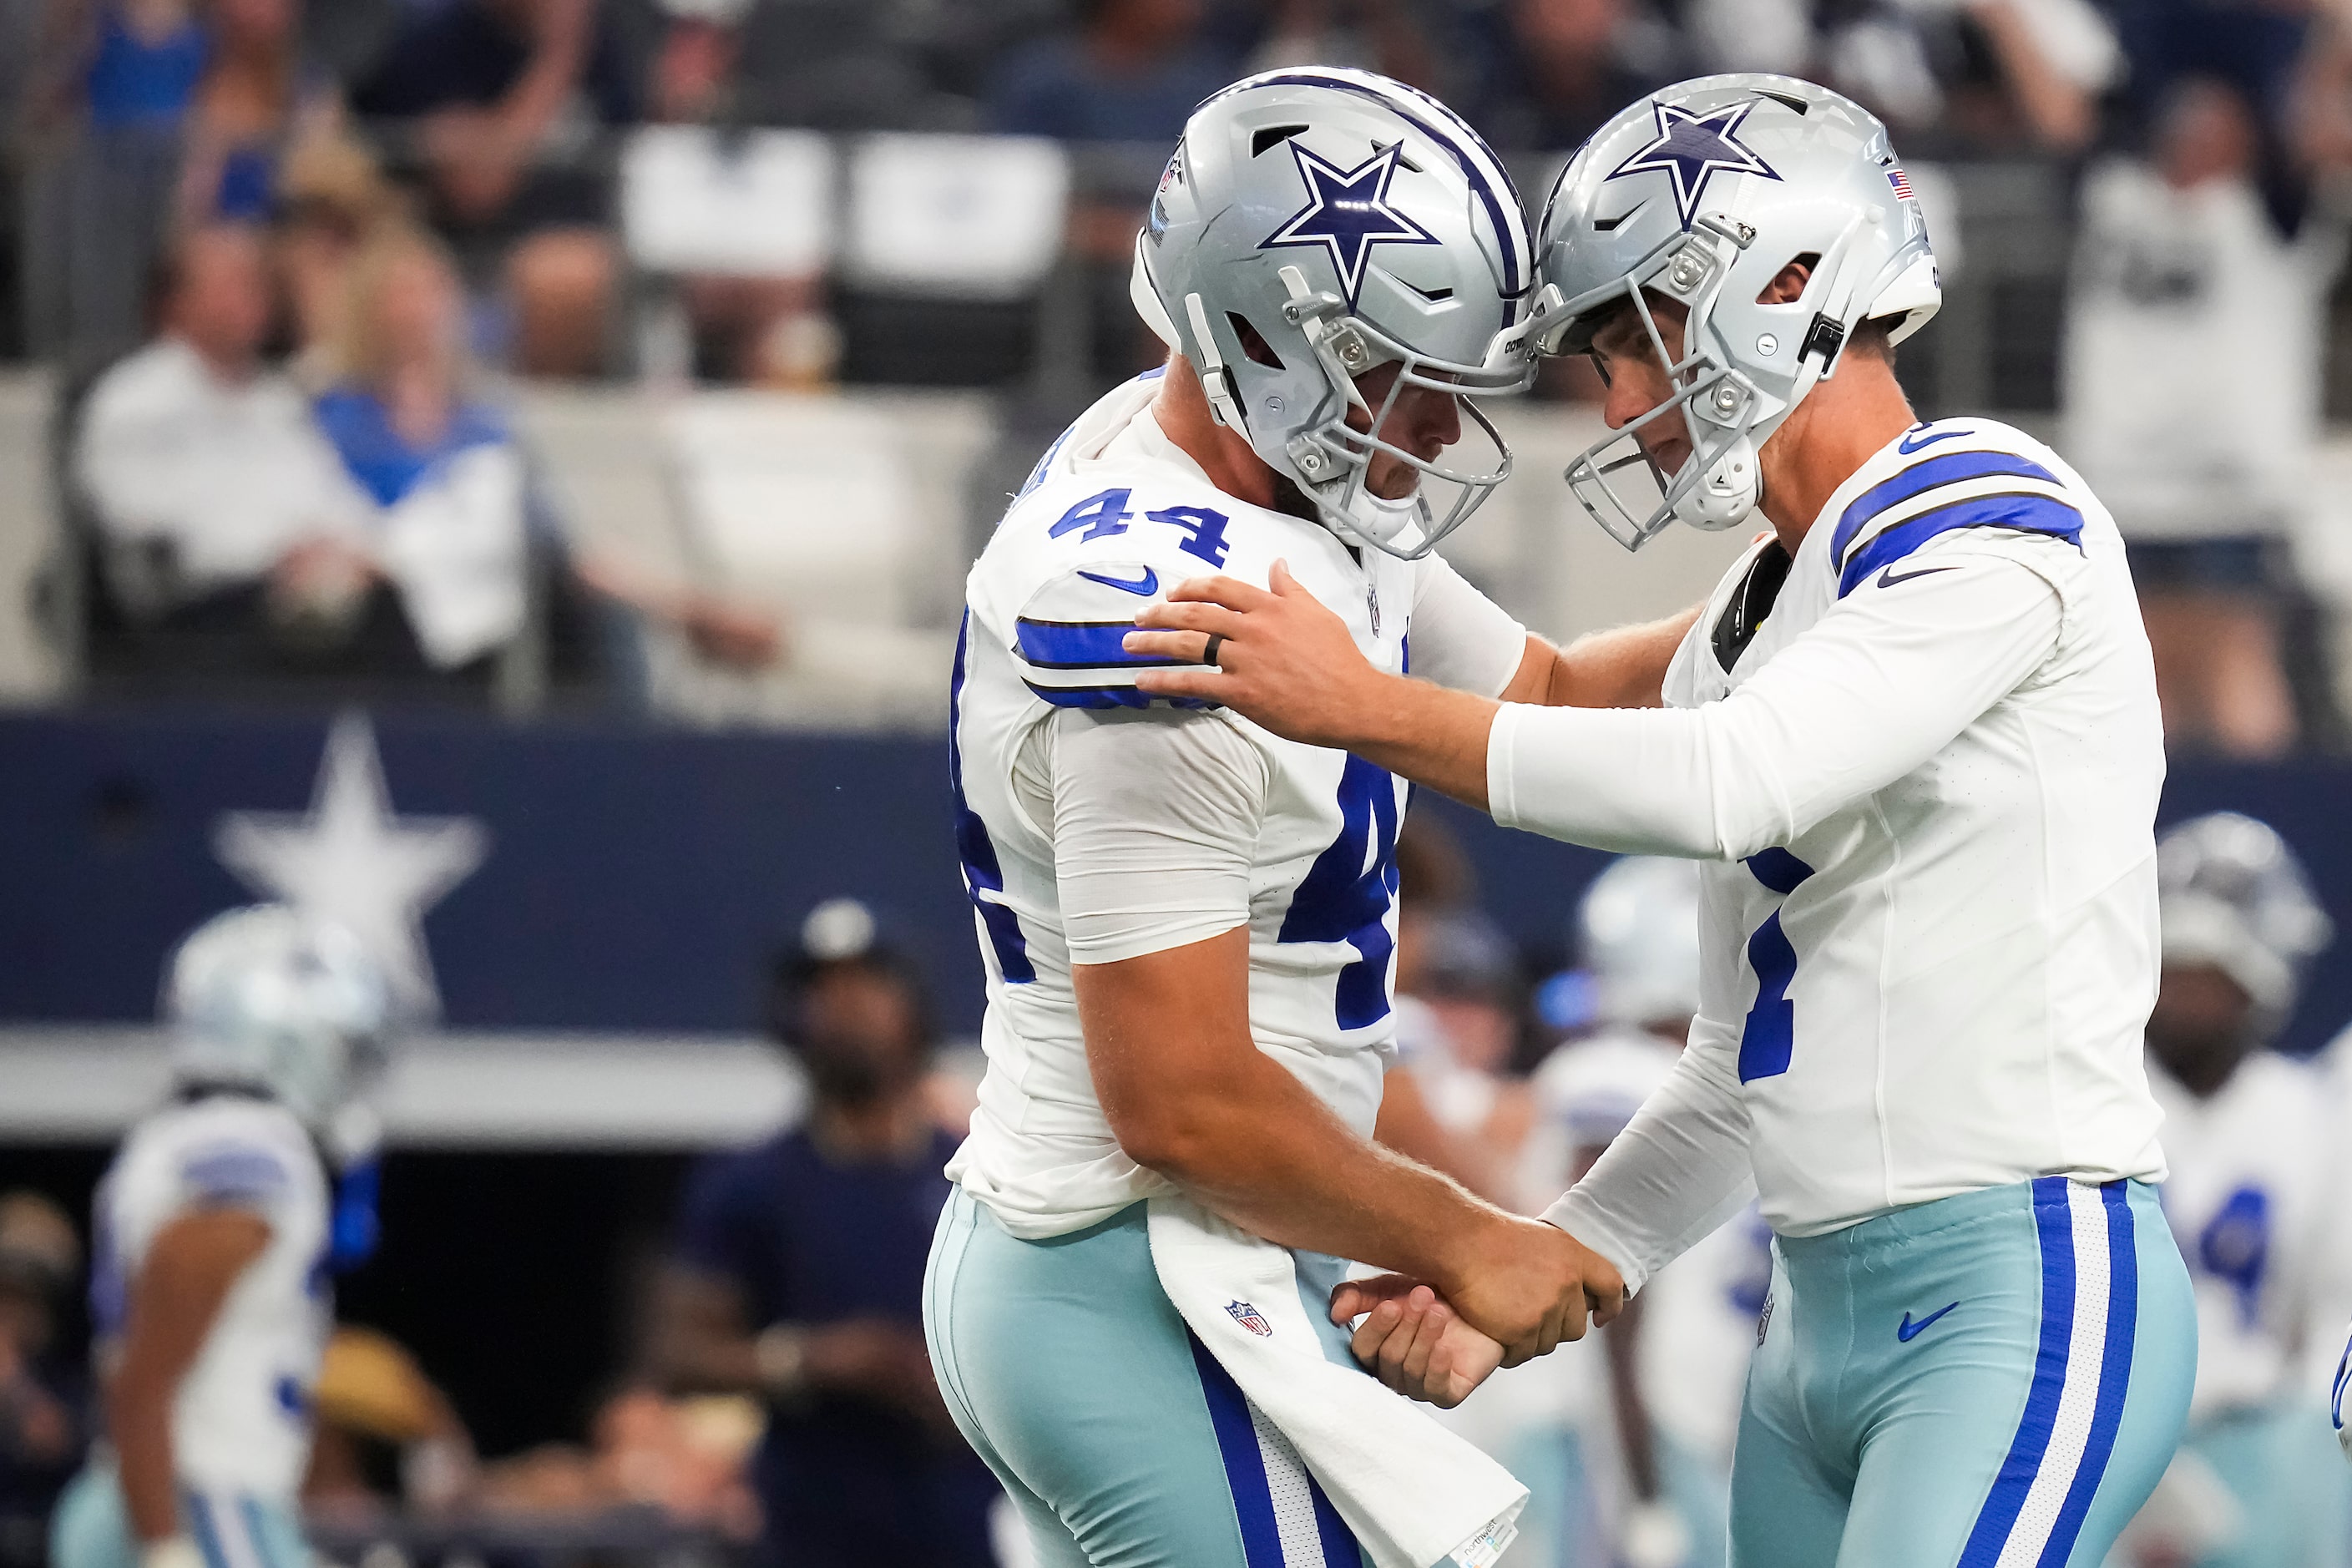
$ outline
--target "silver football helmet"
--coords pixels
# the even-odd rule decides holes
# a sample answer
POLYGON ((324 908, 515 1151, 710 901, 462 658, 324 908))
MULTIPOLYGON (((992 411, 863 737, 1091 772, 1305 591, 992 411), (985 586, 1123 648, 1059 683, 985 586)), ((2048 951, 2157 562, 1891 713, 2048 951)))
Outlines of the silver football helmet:
POLYGON ((1252 76, 1204 101, 1190 119, 1138 237, 1130 294, 1144 320, 1198 372, 1216 419, 1244 435, 1265 462, 1298 485, 1329 527, 1395 556, 1419 558, 1462 523, 1511 471, 1508 446, 1467 393, 1516 391, 1526 384, 1533 361, 1513 329, 1532 283, 1532 258, 1519 199, 1504 168, 1476 133, 1436 100, 1395 81, 1360 70, 1301 67, 1252 76), (1375 435, 1409 385, 1453 395, 1490 451, 1473 465, 1422 458, 1375 435), (1422 479, 1408 497, 1384 500, 1366 488, 1375 452, 1404 460, 1422 479), (1356 379, 1392 361, 1401 369, 1379 408, 1370 408, 1356 379), (1367 429, 1349 426, 1349 409, 1361 411, 1367 429))
POLYGON ((1583 965, 1594 981, 1596 1013, 1607 1022, 1631 1026, 1696 1015, 1699 1005, 1700 945, 1698 930, 1699 871, 1696 861, 1661 857, 1627 857, 1615 861, 1591 884, 1578 909, 1578 945, 1583 965))
POLYGON ((2168 829, 2157 843, 2161 954, 2167 964, 2212 964, 2234 980, 2254 1003, 2256 1038, 2267 1040, 2292 1013, 2308 961, 2333 941, 2333 923, 2318 903, 2299 858, 2274 828, 2248 816, 2226 811, 2199 816, 2168 829))
POLYGON ((1940 287, 1923 215, 1879 120, 1840 94, 1794 79, 1742 72, 1698 79, 1666 89, 1621 112, 1586 142, 1555 183, 1538 230, 1539 284, 1525 331, 1542 353, 1583 353, 1607 316, 1629 300, 1677 389, 1668 400, 1584 451, 1566 472, 1575 500, 1629 551, 1678 519, 1707 531, 1738 526, 1754 509, 1759 491, 1759 449, 1817 382, 1833 374, 1845 342, 1863 321, 1883 320, 1894 342, 1922 327, 1940 304, 1940 287), (1677 473, 1664 473, 1643 450, 1641 432, 1660 419, 1685 420, 1695 454, 1677 473), (1759 300, 1785 267, 1806 258, 1811 277, 1798 300, 1771 305, 1759 300), (1688 309, 1679 357, 1670 353, 1650 306, 1654 296, 1688 309), (1619 480, 1648 481, 1629 499, 1619 480))
POLYGON ((337 1121, 385 1065, 394 1018, 389 985, 382 967, 351 931, 282 905, 258 905, 226 911, 205 922, 182 942, 166 970, 162 1009, 170 1032, 173 1076, 183 1086, 233 1086, 268 1094, 331 1143, 347 1140, 337 1121))

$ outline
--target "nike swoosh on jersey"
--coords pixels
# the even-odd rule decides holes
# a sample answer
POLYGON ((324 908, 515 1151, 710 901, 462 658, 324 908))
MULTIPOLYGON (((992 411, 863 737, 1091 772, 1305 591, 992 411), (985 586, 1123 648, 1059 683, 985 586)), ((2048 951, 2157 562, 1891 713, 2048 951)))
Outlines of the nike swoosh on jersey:
POLYGON ((1944 439, 1951 438, 1969 433, 1963 430, 1949 430, 1915 436, 1907 434, 1897 442, 1897 451, 1906 456, 1912 454, 1927 446, 1944 439))
POLYGON ((1893 566, 1889 565, 1881 574, 1876 585, 1882 588, 1889 587, 1927 575, 1957 569, 1953 567, 1931 568, 1921 569, 1899 574, 1895 574, 1893 566))
POLYGON ((1142 596, 1150 596, 1159 592, 1159 581, 1155 568, 1146 567, 1141 577, 1132 581, 1103 575, 1093 572, 1080 571, 1076 574, 1085 579, 1142 596))
POLYGON ((1907 1343, 1940 1319, 1956 1309, 1959 1302, 1954 1301, 1915 1323, 1906 1310, 1897 1331, 1897 1341, 1907 1343))

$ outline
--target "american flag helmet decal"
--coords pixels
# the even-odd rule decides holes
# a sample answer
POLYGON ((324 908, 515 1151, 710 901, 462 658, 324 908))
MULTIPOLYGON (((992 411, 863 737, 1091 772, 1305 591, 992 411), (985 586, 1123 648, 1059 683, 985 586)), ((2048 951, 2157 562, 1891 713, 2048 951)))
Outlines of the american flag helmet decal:
POLYGON ((1887 177, 1897 198, 1908 201, 1916 199, 1915 191, 1900 165, 1891 165, 1887 171, 1887 177))

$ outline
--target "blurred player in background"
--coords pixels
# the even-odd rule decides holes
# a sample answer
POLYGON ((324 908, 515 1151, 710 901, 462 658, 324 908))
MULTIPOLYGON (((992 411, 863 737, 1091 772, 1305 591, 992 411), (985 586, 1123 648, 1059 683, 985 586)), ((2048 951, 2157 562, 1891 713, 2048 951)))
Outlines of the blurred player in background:
MULTIPOLYGON (((1741 1390, 1770 1275, 1769 1233, 1751 1204, 1655 1275, 1598 1342, 1605 1360, 1605 1400, 1586 1402, 1588 1440, 1580 1446, 1607 1535, 1629 1568, 1720 1568, 1727 1547, 1729 1468, 1741 1390)), ((1520 1161, 1519 1180, 1528 1205, 1538 1209, 1583 1175, 1674 1070, 1699 1005, 1699 884, 1696 866, 1686 860, 1635 857, 1619 860, 1596 879, 1580 904, 1577 924, 1580 958, 1593 987, 1599 1031, 1556 1049, 1535 1074, 1538 1121, 1520 1161)))
POLYGON ((805 1070, 811 1101, 802 1124, 752 1148, 708 1157, 689 1177, 671 1258, 656 1293, 650 1350, 656 1373, 675 1391, 753 1394, 769 1405, 767 1430, 751 1465, 765 1526, 756 1556, 761 1568, 844 1568, 877 1560, 913 1568, 984 1568, 991 1561, 989 1512, 1002 1492, 950 1423, 922 1338, 922 1269, 949 1184, 941 1173, 956 1144, 935 1122, 924 1083, 934 1040, 919 976, 884 940, 866 906, 842 898, 822 904, 804 921, 798 946, 778 963, 770 1007, 771 1031, 805 1070))
POLYGON ((2141 1564, 2231 1568, 2338 1568, 2352 1552, 2352 1484, 2320 1435, 2320 1388, 2311 1371, 2338 1348, 2332 1335, 2348 1309, 2342 1242, 2341 1128, 2317 1073, 2265 1047, 2293 1011, 2303 970, 2332 935, 2294 854, 2268 825, 2226 811, 2179 824, 2158 843, 2163 968, 2147 1033, 2151 1084, 2166 1111, 2166 1213, 2189 1266, 2199 1304, 2200 1356, 2189 1432, 2178 1457, 2126 1539, 2141 1564))
POLYGON ((172 961, 163 990, 174 1086, 172 1101, 135 1125, 95 1197, 91 1300, 104 1394, 106 1437, 58 1506, 51 1542, 56 1568, 308 1568, 297 1498, 311 1447, 310 1392, 331 1325, 330 1269, 360 1261, 373 1246, 373 1120, 359 1097, 383 1065, 392 1015, 384 974, 354 936, 281 906, 256 906, 216 916, 187 938, 172 961))
MULTIPOLYGON (((1746 1568, 1947 1568, 1953 1563, 2095 1563, 2151 1490, 2179 1438, 2196 1369, 2195 1298, 2156 1194, 2165 1168, 2141 1046, 2156 980, 2154 818, 2164 767, 2150 652, 2114 520, 2058 456, 2023 433, 1982 417, 1917 421, 1894 371, 1893 350, 1941 300, 1924 216, 1879 121, 1843 97, 1797 79, 1736 74, 1684 81, 1623 110, 1570 161, 1547 205, 1533 336, 1545 351, 1586 353, 1607 386, 1608 435, 1570 466, 1572 498, 1628 548, 1680 520, 1710 530, 1766 521, 1633 706, 1605 710, 1505 703, 1395 677, 1368 662, 1330 613, 1276 574, 1270 590, 1225 577, 1185 584, 1123 645, 1174 662, 1219 647, 1219 668, 1143 670, 1154 695, 1222 703, 1292 739, 1343 746, 1526 829, 1584 845, 1702 859, 1702 1009, 1667 1082, 1549 1217, 1611 1259, 1633 1289, 1738 1209, 1752 1180, 1775 1234, 1774 1284, 1745 1399, 1733 1481, 1734 1561, 1746 1568)), ((1408 1279, 1342 1290, 1335 1311, 1370 1311, 1357 1338, 1399 1382, 1457 1393, 1451 1353, 1433 1386, 1426 1360, 1450 1341, 1473 1372, 1488 1357, 1408 1279)))

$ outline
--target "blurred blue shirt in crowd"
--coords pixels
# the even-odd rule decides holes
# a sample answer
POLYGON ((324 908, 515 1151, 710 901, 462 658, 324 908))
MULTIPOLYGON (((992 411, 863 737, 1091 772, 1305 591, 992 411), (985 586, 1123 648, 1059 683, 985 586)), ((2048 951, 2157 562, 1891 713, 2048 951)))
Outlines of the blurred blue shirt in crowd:
MULTIPOLYGON (((814 1330, 856 1321, 885 1321, 919 1333, 923 1275, 933 1232, 950 1188, 942 1171, 957 1140, 934 1129, 918 1158, 853 1163, 827 1154, 806 1131, 793 1131, 751 1149, 708 1157, 690 1176, 675 1244, 676 1261, 695 1273, 730 1283, 741 1294, 747 1326, 755 1331, 785 1322, 814 1330)), ((1000 1492, 993 1477, 960 1439, 937 1436, 909 1416, 876 1403, 817 1390, 773 1410, 751 1474, 765 1517, 762 1568, 824 1568, 872 1562, 927 1568, 987 1568, 987 1512, 1000 1492)))

